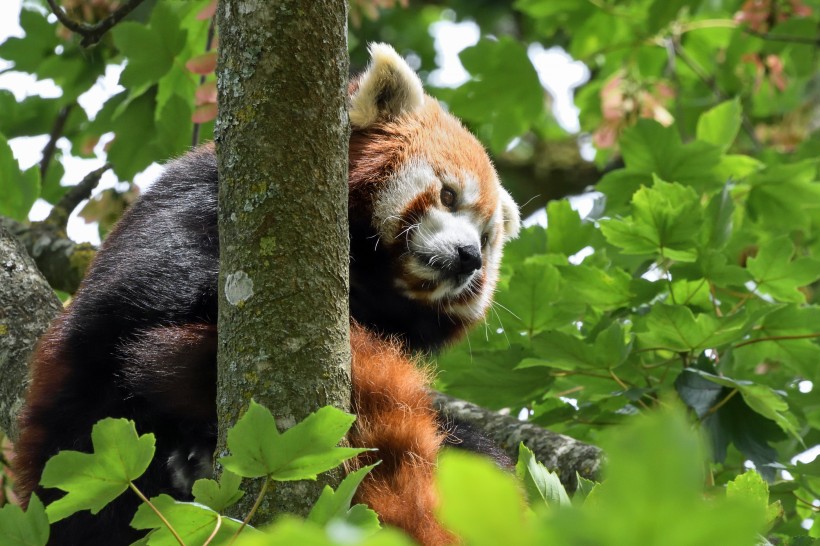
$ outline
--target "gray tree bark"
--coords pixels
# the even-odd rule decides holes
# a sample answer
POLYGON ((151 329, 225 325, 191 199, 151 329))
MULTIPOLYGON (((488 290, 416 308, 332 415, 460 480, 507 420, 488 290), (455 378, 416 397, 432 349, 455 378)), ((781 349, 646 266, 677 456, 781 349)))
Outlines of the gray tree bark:
MULTIPOLYGON (((217 455, 225 454, 225 429, 234 424, 253 398, 273 412, 281 429, 288 428, 325 404, 350 410, 348 294, 347 166, 349 133, 346 104, 348 71, 346 2, 342 0, 283 0, 276 2, 225 0, 219 3, 217 22, 219 30, 218 78, 219 108, 216 131, 220 184, 220 244, 218 394, 219 436, 217 455)), ((262 523, 281 511, 306 514, 325 483, 337 483, 338 474, 321 478, 316 483, 292 482, 277 484, 274 495, 266 496, 255 521, 262 523)), ((250 493, 236 513, 247 513, 259 483, 246 485, 250 493)))
POLYGON ((37 340, 62 307, 59 300, 36 266, 23 244, 19 241, 0 224, 0 379, 0 429, 13 440, 17 437, 17 414, 22 405, 28 370, 28 361, 37 340))
POLYGON ((519 446, 522 442, 535 453, 536 459, 546 466, 549 470, 557 473, 562 483, 569 492, 575 491, 577 484, 576 473, 585 478, 595 480, 600 478, 599 473, 603 460, 603 453, 600 448, 545 429, 537 425, 524 422, 511 415, 505 415, 482 408, 474 404, 454 398, 442 393, 432 392, 434 406, 443 415, 475 426, 506 451, 513 460, 517 459, 519 446))

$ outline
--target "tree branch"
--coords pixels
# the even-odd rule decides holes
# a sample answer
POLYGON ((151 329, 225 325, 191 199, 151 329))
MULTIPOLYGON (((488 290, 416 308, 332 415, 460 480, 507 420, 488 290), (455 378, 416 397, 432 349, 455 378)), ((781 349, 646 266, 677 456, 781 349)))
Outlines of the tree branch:
POLYGON ((4 228, 18 239, 24 246, 29 256, 33 258, 37 266, 53 288, 70 293, 75 292, 84 276, 87 269, 96 253, 96 249, 93 245, 86 243, 77 243, 67 238, 64 230, 52 224, 45 222, 36 222, 29 226, 4 217, 0 217, 0 228, 4 228))
POLYGON ((603 459, 603 454, 600 448, 548 430, 534 424, 518 420, 515 416, 499 414, 465 401, 454 398, 442 393, 432 392, 433 405, 443 416, 472 425, 484 433, 516 461, 519 443, 523 442, 548 469, 557 473, 563 485, 570 491, 574 491, 577 485, 576 473, 588 479, 597 479, 603 459))
POLYGON ((44 222, 50 224, 59 229, 65 230, 67 224, 68 218, 76 207, 84 200, 89 198, 94 188, 98 185, 103 174, 113 166, 109 163, 105 163, 103 166, 89 173, 76 185, 72 187, 59 201, 53 208, 44 222))
POLYGON ((88 47, 99 42, 108 30, 109 30, 124 18, 132 11, 141 4, 143 0, 129 0, 109 16, 101 21, 93 25, 75 21, 68 16, 62 8, 57 4, 56 0, 47 0, 52 11, 60 22, 70 30, 83 36, 80 45, 84 47, 88 47))
POLYGON ((499 176, 516 201, 521 204, 521 212, 524 217, 544 207, 547 202, 567 196, 580 194, 596 184, 605 172, 598 169, 596 165, 581 158, 577 139, 569 138, 563 141, 538 141, 533 144, 535 148, 531 158, 526 161, 520 161, 502 154, 493 157, 499 176))
POLYGON ((47 171, 55 150, 57 142, 62 134, 68 117, 71 112, 73 105, 69 104, 61 108, 55 120, 49 135, 49 140, 43 150, 39 168, 41 176, 41 180, 45 180, 47 171))
POLYGON ((54 292, 40 273, 22 243, 0 224, 0 321, 0 429, 14 439, 17 433, 16 416, 22 405, 27 376, 27 363, 36 341, 62 307, 54 292))

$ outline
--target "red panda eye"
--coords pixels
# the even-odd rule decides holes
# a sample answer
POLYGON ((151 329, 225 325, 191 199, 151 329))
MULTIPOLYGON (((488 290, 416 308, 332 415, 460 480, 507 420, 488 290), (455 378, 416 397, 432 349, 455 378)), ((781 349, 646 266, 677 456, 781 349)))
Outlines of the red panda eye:
POLYGON ((440 198, 442 205, 449 208, 453 208, 455 204, 456 199, 456 195, 454 191, 448 188, 442 188, 440 198))
POLYGON ((481 245, 482 247, 486 246, 489 240, 489 235, 488 233, 484 233, 481 237, 481 245))

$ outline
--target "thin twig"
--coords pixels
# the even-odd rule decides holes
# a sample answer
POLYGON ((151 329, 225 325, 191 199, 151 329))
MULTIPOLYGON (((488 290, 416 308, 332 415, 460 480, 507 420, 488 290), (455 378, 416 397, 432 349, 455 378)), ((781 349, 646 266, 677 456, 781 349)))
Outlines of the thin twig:
POLYGON ((745 341, 734 346, 734 348, 739 348, 748 345, 768 341, 791 340, 810 339, 820 337, 820 333, 810 333, 812 334, 794 335, 790 335, 774 336, 757 338, 745 341))
POLYGON ((711 407, 707 410, 707 414, 713 414, 721 408, 740 391, 736 388, 735 388, 725 397, 718 402, 718 403, 711 407))
POLYGON ((143 2, 143 0, 129 0, 110 15, 101 21, 93 25, 75 21, 69 17, 63 9, 57 4, 56 0, 47 0, 52 11, 60 22, 70 30, 83 36, 80 45, 84 47, 88 47, 97 43, 101 40, 105 33, 118 23, 143 2))
POLYGON ((178 543, 182 546, 186 546, 183 540, 171 524, 165 517, 147 497, 131 482, 129 482, 129 486, 137 495, 141 500, 149 506, 163 523, 167 527, 178 543))
POLYGON ((820 36, 813 37, 795 36, 760 32, 747 27, 743 27, 743 31, 748 34, 765 40, 800 44, 820 46, 820 36))
POLYGON ((50 163, 55 151, 57 142, 62 135, 67 119, 72 109, 73 105, 69 104, 60 109, 49 134, 49 140, 43 150, 41 161, 39 167, 41 176, 41 180, 45 180, 46 174, 50 163))
POLYGON ((98 185, 103 174, 112 167, 110 163, 105 163, 103 166, 89 173, 76 185, 69 190, 52 209, 45 221, 58 227, 65 228, 68 218, 75 208, 84 200, 89 198, 94 188, 98 185))
MULTIPOLYGON (((205 48, 205 54, 211 50, 215 32, 215 15, 211 20, 208 30, 205 48)), ((200 123, 195 123, 193 129, 192 142, 192 146, 196 147, 199 143, 200 131, 200 123)), ((206 74, 201 74, 199 83, 200 87, 205 84, 206 74)))

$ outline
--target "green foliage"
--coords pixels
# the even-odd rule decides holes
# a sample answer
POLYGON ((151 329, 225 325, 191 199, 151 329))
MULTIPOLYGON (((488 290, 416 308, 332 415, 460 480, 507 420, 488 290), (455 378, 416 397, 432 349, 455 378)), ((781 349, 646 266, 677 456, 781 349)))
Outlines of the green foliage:
POLYGON ((25 512, 18 506, 13 504, 7 504, 0 509, 0 537, 3 537, 3 544, 7 546, 45 546, 49 536, 49 523, 44 506, 36 495, 32 495, 28 508, 25 512))
POLYGON ((278 431, 275 419, 269 411, 252 400, 249 408, 228 434, 227 445, 232 454, 220 459, 220 463, 227 469, 240 476, 250 478, 267 476, 276 481, 315 479, 317 474, 338 466, 341 462, 367 450, 362 448, 349 448, 335 447, 348 431, 355 417, 332 407, 325 407, 310 415, 304 420, 282 433, 278 431))
POLYGON ((5 138, 0 134, 0 215, 23 221, 27 216, 28 212, 40 193, 40 176, 36 168, 30 168, 22 173, 5 138))
POLYGON ((519 457, 516 466, 516 475, 523 484, 530 504, 534 508, 542 506, 568 506, 571 502, 557 474, 551 472, 535 458, 533 453, 522 442, 519 446, 519 457))
POLYGON ((90 454, 73 451, 62 451, 50 459, 44 469, 40 484, 45 487, 58 488, 66 492, 65 496, 51 503, 46 509, 50 522, 58 521, 82 510, 89 510, 94 514, 127 490, 133 481, 143 474, 153 458, 155 438, 153 434, 138 435, 133 422, 123 419, 108 418, 95 425, 91 435, 94 452, 90 454))
POLYGON ((335 520, 341 521, 367 532, 374 532, 380 528, 377 514, 364 505, 359 504, 351 506, 352 500, 358 486, 366 476, 376 465, 369 465, 348 474, 335 491, 330 486, 325 486, 319 498, 316 502, 306 520, 322 525, 326 525, 335 520))
POLYGON ((217 512, 221 511, 237 502, 245 495, 240 489, 241 477, 227 470, 223 470, 219 482, 209 479, 201 479, 196 481, 193 486, 192 491, 195 502, 202 504, 217 512))
MULTIPOLYGON (((138 543, 145 546, 169 546, 179 544, 231 544, 240 533, 244 538, 258 536, 260 532, 243 522, 219 514, 233 505, 245 494, 240 489, 241 476, 250 477, 266 476, 268 480, 280 481, 316 479, 316 474, 333 468, 366 449, 336 448, 355 418, 332 407, 324 407, 280 435, 272 413, 252 401, 247 412, 228 433, 228 444, 233 453, 220 461, 225 467, 219 482, 208 479, 197 480, 193 488, 195 502, 180 502, 165 494, 147 499, 134 482, 145 472, 154 455, 154 434, 138 435, 133 422, 122 419, 105 419, 94 425, 92 432, 93 454, 64 450, 48 460, 40 485, 62 489, 67 494, 44 509, 37 497, 33 497, 27 512, 12 504, 0 509, 0 536, 8 536, 17 541, 11 544, 45 544, 48 536, 48 521, 55 522, 82 510, 89 510, 95 514, 129 488, 143 501, 131 522, 132 527, 151 532, 138 543)), ((373 465, 350 474, 335 491, 326 487, 308 519, 315 528, 339 526, 353 529, 361 536, 373 534, 380 528, 377 515, 363 505, 350 505, 356 489, 373 465)), ((266 494, 265 486, 260 493, 260 498, 266 494)))
MULTIPOLYGON (((672 392, 686 404, 710 441, 716 480, 729 483, 749 458, 769 481, 777 479, 775 468, 817 441, 817 394, 800 392, 800 380, 817 381, 819 325, 814 284, 820 277, 815 233, 820 221, 816 211, 817 163, 811 161, 759 163, 750 173, 753 158, 728 152, 734 145, 743 113, 739 100, 725 102, 700 116, 696 140, 683 144, 677 128, 644 121, 625 131, 619 143, 626 167, 610 172, 598 186, 608 199, 599 219, 584 220, 565 205, 548 207, 549 228, 531 227, 509 245, 497 299, 502 304, 484 328, 472 333, 464 344, 439 357, 441 389, 493 407, 529 408, 536 423, 597 443, 607 427, 624 421, 625 416, 663 406, 672 392), (584 245, 590 248, 581 264, 572 256, 584 245), (552 223, 570 229, 568 235, 552 223), (562 396, 572 397, 575 409, 562 396)), ((786 529, 802 517, 792 501, 792 507, 781 510, 789 523, 769 515, 769 524, 786 529)), ((639 525, 634 506, 619 516, 631 526, 639 525)), ((716 532, 718 521, 709 522, 705 511, 703 533, 716 532)), ((613 486, 610 482, 599 492, 584 491, 591 501, 613 486)), ((817 486, 816 478, 803 477, 810 491, 817 486)), ((668 513, 687 513, 685 506, 672 506, 668 513)))

